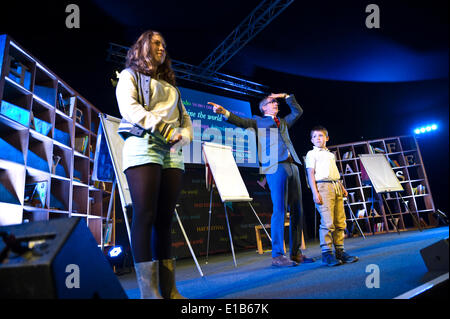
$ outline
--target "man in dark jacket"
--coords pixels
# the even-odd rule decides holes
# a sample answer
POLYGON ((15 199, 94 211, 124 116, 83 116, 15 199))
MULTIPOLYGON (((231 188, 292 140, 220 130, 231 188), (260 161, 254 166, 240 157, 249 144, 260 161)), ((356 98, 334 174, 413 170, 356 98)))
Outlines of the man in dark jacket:
POLYGON ((300 250, 303 227, 303 212, 301 183, 297 165, 302 165, 296 153, 289 136, 288 130, 302 115, 303 111, 293 95, 289 95, 285 93, 267 95, 259 104, 263 117, 257 115, 250 119, 240 117, 228 111, 220 105, 210 102, 215 113, 224 115, 230 123, 243 128, 251 128, 258 132, 259 157, 261 166, 261 172, 265 174, 270 189, 273 206, 271 221, 272 255, 272 265, 278 267, 295 266, 301 263, 314 262, 313 258, 307 258, 300 250), (283 245, 284 237, 284 229, 285 213, 289 208, 290 214, 290 225, 289 229, 290 237, 289 245, 290 249, 290 258, 286 257, 283 245), (292 111, 283 118, 278 118, 278 98, 283 98, 292 111))

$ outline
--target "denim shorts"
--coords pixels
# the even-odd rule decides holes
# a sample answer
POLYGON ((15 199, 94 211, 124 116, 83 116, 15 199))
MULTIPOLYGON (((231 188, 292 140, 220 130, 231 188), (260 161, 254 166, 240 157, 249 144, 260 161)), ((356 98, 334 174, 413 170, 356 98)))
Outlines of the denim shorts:
POLYGON ((123 171, 130 167, 153 163, 160 164, 163 169, 168 168, 178 168, 184 170, 184 157, 181 148, 174 152, 170 151, 171 146, 165 142, 159 131, 155 131, 155 133, 147 133, 142 137, 130 136, 125 140, 122 152, 123 164, 123 171))

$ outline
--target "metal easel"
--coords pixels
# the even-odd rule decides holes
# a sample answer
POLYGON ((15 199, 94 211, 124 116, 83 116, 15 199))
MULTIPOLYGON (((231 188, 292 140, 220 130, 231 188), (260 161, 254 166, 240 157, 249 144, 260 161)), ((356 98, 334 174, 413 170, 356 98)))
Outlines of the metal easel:
MULTIPOLYGON (((217 187, 210 164, 208 162, 208 158, 206 149, 213 149, 220 150, 221 160, 226 161, 230 166, 227 168, 230 169, 229 173, 237 179, 232 181, 240 183, 242 193, 230 197, 222 198, 223 194, 218 190, 224 205, 225 216, 232 254, 233 258, 234 266, 237 267, 237 265, 232 237, 228 215, 226 206, 228 202, 248 202, 258 221, 271 241, 271 238, 250 202, 254 200, 248 196, 248 193, 237 168, 237 166, 231 153, 231 147, 204 142, 202 152, 205 164, 205 171, 206 187, 210 192, 210 203, 209 214, 208 231, 207 248, 206 263, 208 263, 209 251, 210 231, 212 211, 212 200, 213 190, 215 186, 217 187)), ((215 167, 215 173, 216 173, 223 168, 215 167)), ((222 188, 228 181, 221 181, 222 188)))

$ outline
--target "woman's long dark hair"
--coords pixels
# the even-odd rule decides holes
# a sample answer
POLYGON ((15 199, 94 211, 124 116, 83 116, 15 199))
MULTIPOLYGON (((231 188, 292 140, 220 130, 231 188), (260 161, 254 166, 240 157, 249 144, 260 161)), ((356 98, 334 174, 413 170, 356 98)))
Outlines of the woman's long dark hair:
POLYGON ((161 79, 175 86, 175 75, 171 65, 171 61, 167 53, 163 63, 156 67, 154 63, 154 59, 150 53, 150 46, 153 35, 157 34, 161 35, 160 33, 152 30, 148 30, 142 34, 128 51, 126 59, 126 67, 131 68, 136 71, 153 77, 157 79, 161 79))

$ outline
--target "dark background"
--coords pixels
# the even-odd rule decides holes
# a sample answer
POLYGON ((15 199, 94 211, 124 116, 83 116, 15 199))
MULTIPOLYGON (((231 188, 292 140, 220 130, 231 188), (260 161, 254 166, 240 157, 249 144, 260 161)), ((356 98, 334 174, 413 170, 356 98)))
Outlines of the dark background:
MULTIPOLYGON (((438 124, 439 130, 417 137, 436 207, 448 213, 448 108, 448 1, 408 1, 404 0, 376 1, 304 1, 296 0, 242 49, 219 71, 266 85, 274 92, 294 93, 304 110, 304 115, 291 130, 291 138, 299 155, 304 155, 312 148, 308 132, 315 124, 321 124, 328 128, 330 137, 329 145, 333 145, 371 139, 413 134, 414 127, 434 122, 438 124), (381 29, 368 29, 365 24, 366 6, 374 2, 380 7, 381 29)), ((260 2, 252 0, 241 1, 133 1, 93 0, 89 1, 3 1, 0 7, 0 34, 6 33, 104 113, 119 117, 113 86, 110 81, 117 66, 106 60, 109 42, 130 46, 144 30, 151 29, 160 31, 166 39, 169 54, 173 59, 195 65, 199 65, 260 2), (81 15, 80 29, 66 29, 66 6, 71 3, 78 4, 81 15)), ((254 114, 258 113, 256 99, 202 87, 197 84, 180 82, 179 85, 251 101, 254 114)), ((311 235, 312 196, 304 184, 304 204, 307 211, 308 231, 311 235)))

